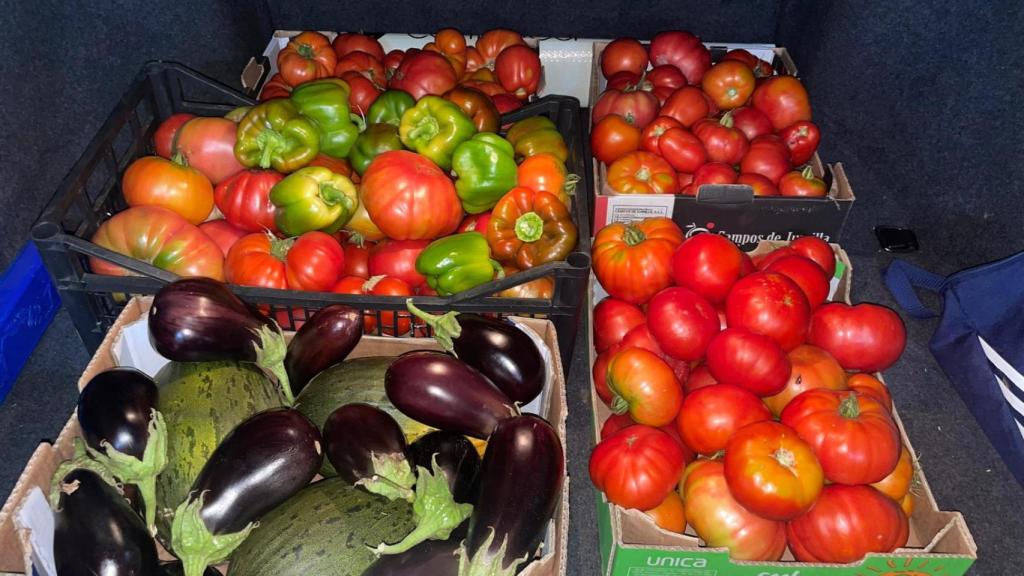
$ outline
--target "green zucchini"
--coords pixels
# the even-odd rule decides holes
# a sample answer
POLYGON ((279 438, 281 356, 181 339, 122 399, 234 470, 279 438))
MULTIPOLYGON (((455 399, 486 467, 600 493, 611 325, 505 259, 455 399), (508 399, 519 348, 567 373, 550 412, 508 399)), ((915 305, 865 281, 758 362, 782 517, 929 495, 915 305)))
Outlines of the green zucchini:
POLYGON ((375 556, 368 546, 402 540, 414 527, 411 504, 400 499, 393 501, 352 486, 338 476, 311 484, 261 519, 258 526, 231 556, 229 575, 237 576, 359 576, 374 562, 375 556))
POLYGON ((156 481, 158 538, 166 545, 170 540, 170 528, 173 512, 186 497, 191 485, 214 450, 225 436, 239 424, 255 413, 283 405, 284 397, 279 387, 275 385, 254 365, 246 363, 222 362, 187 363, 171 362, 158 373, 155 380, 159 388, 158 408, 163 415, 167 429, 167 465, 156 481))

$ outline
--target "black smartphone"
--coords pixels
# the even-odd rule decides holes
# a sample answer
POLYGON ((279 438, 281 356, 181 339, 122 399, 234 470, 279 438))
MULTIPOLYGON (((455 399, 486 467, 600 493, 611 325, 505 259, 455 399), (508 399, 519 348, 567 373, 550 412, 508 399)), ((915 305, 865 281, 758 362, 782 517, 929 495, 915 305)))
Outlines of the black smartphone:
POLYGON ((879 225, 874 228, 875 234, 882 249, 888 252, 897 253, 913 252, 919 250, 919 245, 914 231, 910 229, 895 226, 879 225))

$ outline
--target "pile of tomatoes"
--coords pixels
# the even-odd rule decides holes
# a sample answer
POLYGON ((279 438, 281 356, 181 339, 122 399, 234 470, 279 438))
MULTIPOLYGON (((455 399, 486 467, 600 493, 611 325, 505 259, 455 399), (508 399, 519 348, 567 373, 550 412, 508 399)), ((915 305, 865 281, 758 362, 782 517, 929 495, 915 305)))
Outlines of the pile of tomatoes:
POLYGON ((696 36, 684 31, 659 32, 647 47, 631 37, 614 40, 601 52, 600 65, 608 87, 593 104, 591 143, 595 158, 608 165, 606 181, 618 193, 661 193, 695 195, 703 184, 742 184, 752 186, 755 196, 826 197, 826 185, 807 164, 819 146, 820 132, 812 121, 808 94, 799 79, 788 75, 777 75, 770 64, 739 48, 728 52, 714 65, 709 51, 696 36))
POLYGON ((436 33, 433 41, 424 45, 423 49, 393 50, 386 53, 378 40, 371 36, 354 33, 339 34, 333 42, 319 32, 307 31, 297 36, 278 54, 277 63, 279 72, 269 79, 260 93, 259 100, 286 97, 294 87, 306 82, 334 76, 344 79, 350 86, 350 106, 354 112, 365 114, 375 99, 386 89, 398 89, 409 93, 417 100, 428 94, 441 96, 458 86, 480 91, 488 96, 501 114, 520 108, 522 103, 537 92, 541 79, 542 67, 537 51, 529 47, 518 32, 505 29, 493 29, 481 35, 475 45, 468 45, 465 36, 454 28, 445 28, 436 33))
POLYGON ((590 460, 590 478, 612 504, 647 512, 663 529, 682 533, 687 526, 710 547, 725 547, 735 559, 776 561, 788 547, 798 561, 849 563, 871 552, 889 552, 907 543, 914 465, 894 419, 889 391, 873 374, 893 365, 905 347, 905 329, 898 315, 881 305, 828 302, 829 280, 835 272, 835 256, 829 244, 809 236, 752 259, 724 236, 708 233, 685 239, 671 219, 655 218, 632 224, 613 224, 599 231, 593 242, 594 273, 609 296, 594 308, 594 343, 598 354, 593 369, 594 390, 610 411, 590 460))

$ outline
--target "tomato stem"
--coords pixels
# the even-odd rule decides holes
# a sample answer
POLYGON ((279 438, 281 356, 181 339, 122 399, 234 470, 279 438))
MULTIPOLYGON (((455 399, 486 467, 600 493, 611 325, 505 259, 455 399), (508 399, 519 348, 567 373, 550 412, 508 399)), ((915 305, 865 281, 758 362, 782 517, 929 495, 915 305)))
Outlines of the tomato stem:
POLYGON ((720 121, 720 125, 730 128, 734 127, 734 122, 731 109, 723 115, 720 121))
POLYGON ((625 231, 623 235, 623 239, 627 246, 634 246, 639 244, 646 240, 646 236, 641 229, 628 223, 625 227, 625 231))
POLYGON ((634 176, 637 180, 641 182, 645 182, 649 181, 651 176, 649 168, 643 165, 635 174, 634 176))
POLYGON ((839 408, 839 412, 842 417, 849 419, 854 419, 860 416, 860 410, 859 401, 856 393, 852 392, 841 401, 839 408))
POLYGON ((816 178, 814 174, 812 165, 808 165, 802 170, 801 175, 805 180, 812 180, 816 178))
POLYGON ((616 394, 613 399, 610 407, 613 413, 619 415, 624 414, 628 412, 629 406, 629 402, 624 398, 620 395, 616 394))
MULTIPOLYGON (((279 260, 283 262, 286 260, 287 255, 294 243, 296 239, 292 238, 279 239, 275 237, 270 237, 270 254, 279 260)), ((272 236, 269 233, 268 236, 272 236)))
POLYGON ((778 448, 773 454, 774 459, 781 465, 788 469, 794 468, 796 464, 796 460, 795 456, 791 451, 784 448, 778 448))
POLYGON ((303 58, 308 59, 313 59, 315 52, 314 48, 307 44, 300 44, 297 49, 297 51, 303 58))

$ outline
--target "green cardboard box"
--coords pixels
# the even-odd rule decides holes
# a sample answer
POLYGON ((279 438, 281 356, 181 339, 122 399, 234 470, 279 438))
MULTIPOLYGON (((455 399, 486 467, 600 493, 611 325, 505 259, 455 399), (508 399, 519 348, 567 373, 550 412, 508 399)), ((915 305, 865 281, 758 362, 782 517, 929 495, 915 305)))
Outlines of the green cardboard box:
MULTIPOLYGON (((861 563, 843 564, 816 564, 795 562, 788 549, 781 562, 751 562, 730 560, 726 549, 705 547, 689 526, 684 534, 671 533, 660 528, 642 511, 625 509, 609 503, 602 494, 597 494, 597 505, 602 566, 601 576, 962 576, 977 558, 977 547, 961 514, 939 510, 922 470, 918 469, 920 485, 915 489, 915 506, 910 521, 910 536, 907 546, 889 554, 869 554, 861 563)), ((834 282, 833 300, 849 302, 851 267, 846 253, 837 245, 833 245, 843 269, 834 282)), ((595 442, 599 442, 599 429, 611 413, 590 386, 595 442)), ((752 254, 763 253, 786 243, 762 242, 752 254)), ((914 453, 897 414, 893 411, 905 445, 914 453)), ((591 363, 596 358, 591 333, 591 363)))

